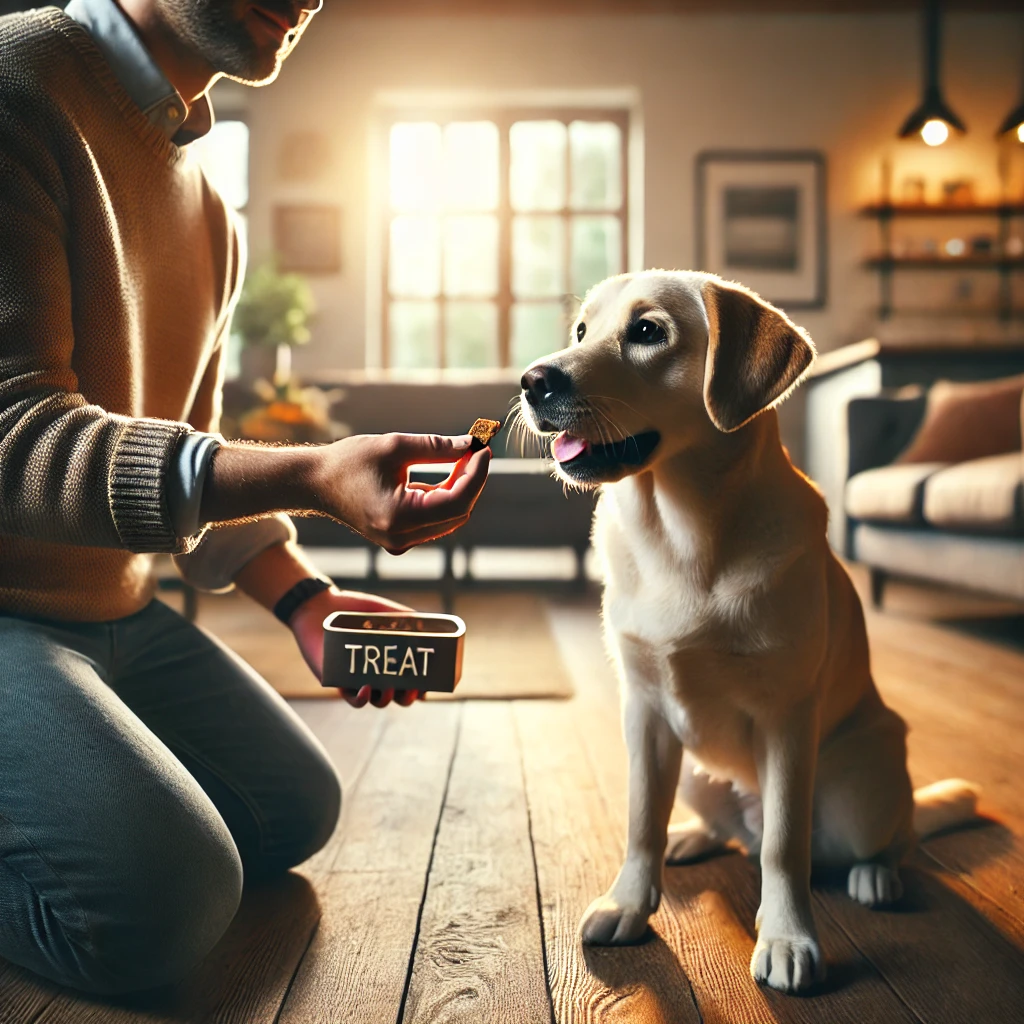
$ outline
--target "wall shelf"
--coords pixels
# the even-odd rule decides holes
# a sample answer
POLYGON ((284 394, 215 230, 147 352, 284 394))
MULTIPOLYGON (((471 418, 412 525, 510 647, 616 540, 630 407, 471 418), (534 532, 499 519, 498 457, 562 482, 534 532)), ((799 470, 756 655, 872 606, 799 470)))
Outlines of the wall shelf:
MULTIPOLYGON (((1011 280, 1012 273, 1024 270, 1024 257, 1006 255, 1012 219, 1024 216, 1024 203, 1006 202, 987 204, 953 204, 917 203, 911 204, 883 202, 861 207, 860 216, 876 220, 879 225, 881 252, 864 259, 864 266, 879 273, 880 295, 879 319, 888 320, 893 314, 893 278, 896 271, 996 271, 1000 275, 998 304, 991 314, 1007 321, 1017 318, 1013 303, 1011 280), (994 243, 994 252, 963 255, 959 257, 931 256, 898 256, 893 252, 892 222, 900 218, 915 219, 938 218, 989 218, 998 222, 998 236, 994 243)), ((943 315, 943 310, 935 310, 936 315, 943 315)))
POLYGON ((978 204, 944 204, 930 203, 908 204, 871 204, 861 208, 860 215, 871 218, 950 217, 970 218, 975 217, 1015 217, 1024 216, 1024 203, 978 204))
POLYGON ((918 257, 902 257, 880 254, 866 259, 865 266, 876 269, 937 270, 937 269, 958 271, 971 270, 987 270, 1010 271, 1024 269, 1024 257, 1010 257, 1002 258, 993 256, 975 255, 959 257, 922 256, 918 257))
POLYGON ((912 307, 902 307, 898 309, 890 310, 887 317, 883 317, 881 308, 876 311, 880 319, 898 318, 905 320, 930 318, 955 319, 982 321, 1019 321, 1024 320, 1024 308, 1011 308, 1008 313, 1002 310, 949 307, 916 308, 912 307))

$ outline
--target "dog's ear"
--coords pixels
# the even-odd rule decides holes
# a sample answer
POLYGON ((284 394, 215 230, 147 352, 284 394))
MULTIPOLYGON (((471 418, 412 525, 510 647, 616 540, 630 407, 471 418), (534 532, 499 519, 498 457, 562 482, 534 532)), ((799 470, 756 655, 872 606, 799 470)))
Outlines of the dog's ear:
POLYGON ((816 352, 809 336, 780 311, 743 287, 710 279, 701 288, 708 321, 709 336, 704 385, 704 402, 711 420, 720 431, 735 431, 761 412, 784 399, 796 385, 814 359, 816 352))

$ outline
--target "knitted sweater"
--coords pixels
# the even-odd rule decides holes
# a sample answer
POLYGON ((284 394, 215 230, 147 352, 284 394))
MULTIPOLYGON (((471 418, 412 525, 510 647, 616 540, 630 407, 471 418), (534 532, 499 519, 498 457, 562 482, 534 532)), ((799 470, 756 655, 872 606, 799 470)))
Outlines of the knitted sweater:
POLYGON ((134 613, 153 597, 152 553, 188 551, 195 541, 174 536, 165 495, 166 475, 182 436, 191 429, 217 429, 223 348, 241 272, 237 238, 229 214, 187 150, 173 146, 129 99, 85 30, 54 7, 0 18, 0 610, 67 620, 104 621, 134 613))

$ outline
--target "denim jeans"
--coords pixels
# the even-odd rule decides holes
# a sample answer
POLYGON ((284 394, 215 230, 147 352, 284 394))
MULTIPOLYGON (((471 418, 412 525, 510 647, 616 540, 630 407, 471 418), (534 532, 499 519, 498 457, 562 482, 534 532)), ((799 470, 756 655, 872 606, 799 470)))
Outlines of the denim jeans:
POLYGON ((108 623, 67 623, 0 614, 0 956, 60 983, 92 992, 130 991, 178 980, 216 944, 236 912, 243 882, 285 871, 323 846, 338 820, 341 796, 338 778, 324 750, 286 703, 240 657, 156 600, 136 615, 108 623))

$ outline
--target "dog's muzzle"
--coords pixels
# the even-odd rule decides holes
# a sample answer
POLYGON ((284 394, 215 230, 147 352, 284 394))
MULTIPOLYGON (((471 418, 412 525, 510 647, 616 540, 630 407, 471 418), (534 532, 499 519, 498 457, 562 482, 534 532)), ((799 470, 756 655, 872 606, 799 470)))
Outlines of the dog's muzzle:
POLYGON ((539 430, 551 433, 558 428, 544 414, 546 410, 555 415, 556 408, 571 395, 573 388, 571 377, 554 364, 533 366, 524 373, 521 381, 524 397, 531 408, 539 430))
POLYGON ((646 464, 660 441, 660 435, 655 431, 646 431, 630 436, 599 443, 573 433, 583 411, 571 378, 555 364, 542 364, 528 369, 521 379, 523 395, 538 432, 554 434, 551 453, 563 477, 583 486, 593 486, 613 479, 625 472, 635 471, 646 464))

